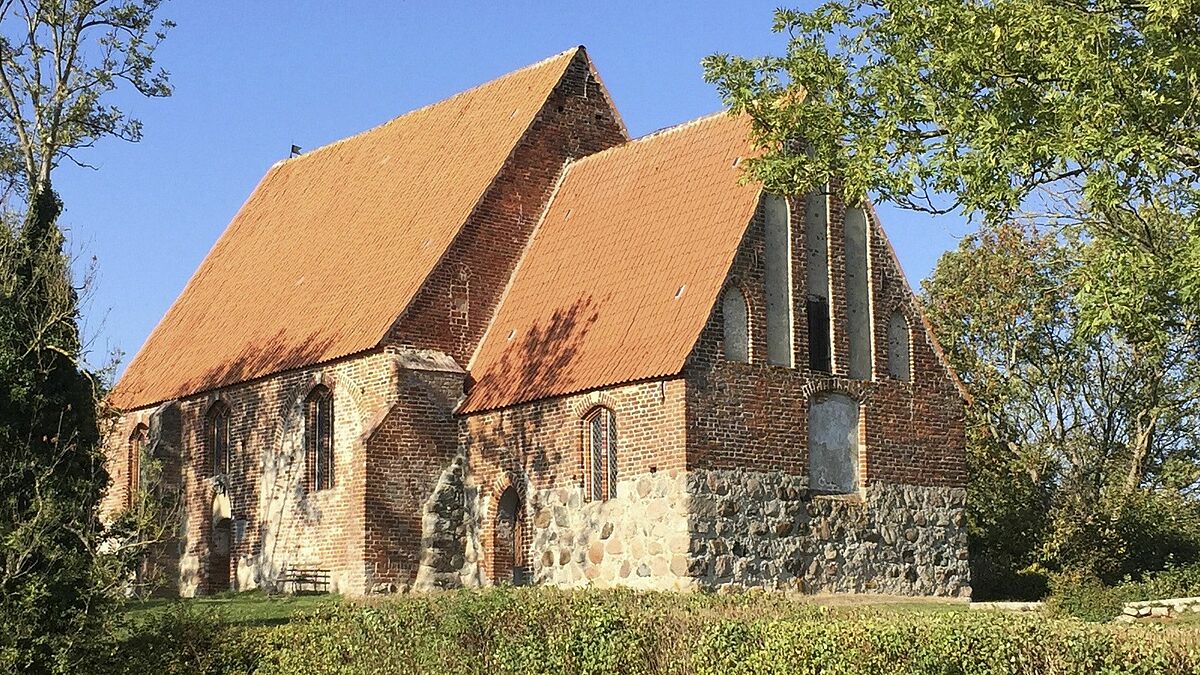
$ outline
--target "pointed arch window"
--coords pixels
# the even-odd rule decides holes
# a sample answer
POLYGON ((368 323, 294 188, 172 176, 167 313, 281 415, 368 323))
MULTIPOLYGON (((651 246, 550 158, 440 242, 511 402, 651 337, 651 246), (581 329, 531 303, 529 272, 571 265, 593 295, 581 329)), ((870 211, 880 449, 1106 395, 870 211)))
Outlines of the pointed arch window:
POLYGON ((143 487, 144 481, 142 475, 144 468, 145 456, 147 441, 147 427, 143 424, 138 424, 129 439, 128 456, 128 484, 127 505, 132 506, 136 500, 138 493, 143 487))
POLYGON ((589 500, 598 501, 612 499, 617 496, 618 468, 617 445, 617 431, 614 414, 608 408, 598 407, 585 417, 585 442, 587 462, 587 495, 589 500))
POLYGON ((213 476, 228 475, 230 471, 231 463, 230 434, 229 426, 230 422, 230 415, 228 406, 221 402, 217 402, 210 410, 207 422, 207 440, 210 452, 211 472, 213 476))
POLYGON ((334 419, 333 398, 331 390, 323 385, 317 385, 308 395, 305 406, 306 414, 306 431, 305 435, 306 447, 306 485, 309 491, 318 491, 332 488, 334 483, 333 440, 334 419))
POLYGON ((832 333, 830 307, 830 279, 828 203, 828 185, 810 193, 806 199, 805 231, 806 247, 806 312, 809 365, 811 370, 821 372, 832 372, 832 333))
POLYGON ((722 299, 723 333, 724 356, 727 361, 745 363, 749 362, 748 307, 744 293, 737 286, 730 286, 724 293, 722 299))

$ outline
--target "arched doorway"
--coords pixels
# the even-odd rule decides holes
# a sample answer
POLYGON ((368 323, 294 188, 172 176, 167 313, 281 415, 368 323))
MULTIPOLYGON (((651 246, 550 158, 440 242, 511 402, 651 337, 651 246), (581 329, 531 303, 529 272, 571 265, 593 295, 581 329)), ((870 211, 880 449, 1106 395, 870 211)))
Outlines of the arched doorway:
POLYGON ((493 535, 493 583, 511 583, 515 585, 526 585, 529 581, 529 571, 525 561, 525 548, 523 503, 515 487, 510 485, 501 494, 498 500, 493 535))
POLYGON ((213 526, 208 569, 208 588, 210 593, 219 593, 229 590, 231 586, 230 569, 230 561, 232 537, 232 520, 228 518, 223 518, 214 522, 213 526))

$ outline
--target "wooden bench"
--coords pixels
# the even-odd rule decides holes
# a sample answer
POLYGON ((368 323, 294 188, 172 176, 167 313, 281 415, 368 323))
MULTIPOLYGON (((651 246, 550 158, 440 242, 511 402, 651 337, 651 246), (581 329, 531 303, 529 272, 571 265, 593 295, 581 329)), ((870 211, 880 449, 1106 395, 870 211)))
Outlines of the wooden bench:
POLYGON ((329 593, 330 571, 326 569, 310 568, 300 568, 293 565, 286 568, 279 580, 281 588, 285 590, 290 586, 292 593, 299 595, 329 593))

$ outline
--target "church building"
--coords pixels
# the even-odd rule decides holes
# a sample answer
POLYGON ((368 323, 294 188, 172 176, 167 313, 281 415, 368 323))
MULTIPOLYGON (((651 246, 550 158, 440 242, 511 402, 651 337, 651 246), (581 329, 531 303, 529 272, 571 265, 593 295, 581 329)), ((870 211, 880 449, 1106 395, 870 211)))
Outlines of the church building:
POLYGON ((745 179, 743 161, 754 154, 748 118, 721 112, 631 140, 585 49, 581 46, 270 168, 127 368, 110 399, 122 413, 107 443, 112 481, 105 508, 119 512, 143 490, 180 499, 184 510, 177 538, 159 553, 170 591, 184 596, 258 588, 285 590, 300 569, 333 592, 364 594, 511 583, 690 590, 749 588, 951 596, 969 596, 965 503, 964 400, 872 208, 844 203, 837 188, 775 196, 745 179))

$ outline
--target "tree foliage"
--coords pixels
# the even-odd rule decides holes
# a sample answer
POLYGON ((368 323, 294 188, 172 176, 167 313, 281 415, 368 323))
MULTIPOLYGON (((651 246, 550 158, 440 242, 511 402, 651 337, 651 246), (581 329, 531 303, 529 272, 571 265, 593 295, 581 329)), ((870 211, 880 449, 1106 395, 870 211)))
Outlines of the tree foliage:
MULTIPOLYGON (((1133 340, 1117 327, 1097 332, 1083 323, 1078 288, 1102 273, 1111 245, 1008 224, 986 228, 943 256, 924 286, 927 312, 947 355, 974 398, 969 413, 969 516, 975 554, 1002 572, 1037 565, 1051 569, 1080 568, 1111 581, 1200 555, 1200 509, 1194 499, 1200 476, 1200 373, 1197 369, 1200 338, 1194 328, 1197 316, 1183 305, 1160 302, 1160 321, 1180 323, 1167 342, 1133 340)), ((1155 297, 1152 281, 1144 295, 1155 297)))
POLYGON ((75 365, 81 347, 76 323, 77 301, 62 252, 62 236, 52 225, 60 207, 53 195, 36 201, 31 216, 15 238, 7 240, 0 258, 0 462, 0 622, 0 663, 36 672, 53 665, 63 669, 80 646, 74 640, 94 635, 94 621, 104 601, 93 562, 94 544, 99 527, 95 508, 107 483, 99 441, 95 381, 75 365))
POLYGON ((84 344, 78 329, 80 288, 75 286, 58 221, 63 207, 52 186, 52 173, 63 157, 78 162, 73 153, 108 135, 137 141, 141 126, 105 99, 122 81, 148 96, 168 95, 165 72, 153 69, 153 51, 168 24, 155 24, 153 15, 162 0, 0 0, 0 179, 22 208, 6 212, 0 224, 0 669, 27 672, 77 672, 81 662, 110 636, 111 609, 127 558, 103 552, 106 547, 122 550, 99 520, 98 506, 108 484, 101 441, 101 379, 84 364, 84 344))
POLYGON ((0 120, 4 120, 0 140, 0 175, 19 192, 32 195, 49 182, 52 171, 63 158, 82 166, 87 166, 76 154, 82 149, 92 147, 99 139, 111 137, 132 141, 141 139, 141 122, 107 101, 106 96, 123 84, 148 97, 170 96, 167 72, 155 67, 154 52, 173 23, 154 19, 162 0, 0 0, 0 120))
POLYGON ((1200 1, 1182 0, 836 0, 810 12, 779 10, 773 28, 791 37, 785 56, 750 59, 719 54, 706 60, 707 72, 734 109, 753 116, 757 138, 770 152, 751 165, 768 186, 794 193, 840 176, 853 197, 875 191, 888 201, 934 211, 958 207, 1004 219, 1036 190, 1076 176, 1084 177, 1090 203, 1099 211, 1126 206, 1130 198, 1148 198, 1161 192, 1165 181, 1192 187, 1200 170, 1200 74, 1200 1), (802 137, 815 151, 811 154, 784 152, 786 141, 802 137))
MULTIPOLYGON (((833 0, 812 11, 778 10, 773 29, 790 37, 785 55, 749 58, 719 54, 705 60, 706 72, 732 109, 752 116, 755 139, 765 152, 746 165, 770 190, 798 194, 838 178, 851 201, 871 195, 907 208, 937 213, 960 212, 994 223, 1016 216, 1055 225, 1071 224, 1110 242, 1111 282, 1129 281, 1151 271, 1169 285, 1168 292, 1193 305, 1200 304, 1200 275, 1194 264, 1200 257, 1200 43, 1200 0, 833 0), (799 152, 792 141, 803 141, 809 152, 799 152)), ((1100 311, 1086 320, 1101 324, 1122 318, 1144 319, 1143 297, 1128 285, 1080 289, 1094 296, 1084 307, 1100 311)))

